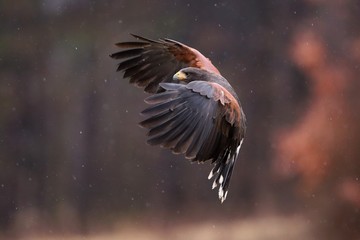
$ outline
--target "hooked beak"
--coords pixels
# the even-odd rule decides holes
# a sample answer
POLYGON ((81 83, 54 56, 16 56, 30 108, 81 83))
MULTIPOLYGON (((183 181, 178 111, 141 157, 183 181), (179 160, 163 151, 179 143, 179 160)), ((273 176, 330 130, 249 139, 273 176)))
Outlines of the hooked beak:
POLYGON ((181 71, 179 71, 173 76, 173 80, 177 80, 182 81, 186 80, 187 77, 185 73, 180 70, 181 71))

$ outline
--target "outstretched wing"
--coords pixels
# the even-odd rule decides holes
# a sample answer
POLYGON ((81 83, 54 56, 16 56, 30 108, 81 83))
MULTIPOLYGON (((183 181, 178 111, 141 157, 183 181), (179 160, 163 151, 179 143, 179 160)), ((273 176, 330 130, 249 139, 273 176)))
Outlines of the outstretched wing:
POLYGON ((219 74, 220 74, 217 68, 213 65, 209 59, 202 55, 199 51, 174 40, 168 39, 151 40, 137 35, 132 35, 140 41, 128 42, 122 42, 115 44, 119 47, 125 49, 110 55, 112 58, 121 60, 116 71, 124 71, 124 78, 130 78, 130 83, 134 84, 139 87, 143 87, 145 92, 154 93, 159 91, 159 83, 164 82, 172 82, 172 76, 179 70, 185 67, 195 67, 219 74))
POLYGON ((215 177, 213 188, 219 185, 219 198, 223 201, 225 200, 230 179, 234 164, 237 157, 240 143, 243 137, 242 129, 243 121, 243 114, 237 101, 225 88, 215 82, 193 81, 186 85, 171 83, 160 83, 160 85, 165 91, 148 97, 145 101, 153 105, 141 112, 149 118, 139 123, 142 126, 149 129, 148 136, 149 136, 148 143, 152 145, 160 144, 163 147, 171 149, 175 154, 179 154, 183 153, 189 160, 201 162, 211 160, 215 165, 210 175, 215 177))

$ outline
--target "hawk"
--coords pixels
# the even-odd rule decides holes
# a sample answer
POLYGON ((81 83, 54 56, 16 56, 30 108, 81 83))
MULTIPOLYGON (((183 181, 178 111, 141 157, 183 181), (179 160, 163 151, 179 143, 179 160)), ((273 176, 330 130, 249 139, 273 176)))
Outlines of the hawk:
POLYGON ((245 116, 239 98, 229 83, 220 73, 210 60, 203 55, 197 50, 179 42, 165 38, 154 40, 131 34, 137 40, 125 42, 120 42, 115 45, 122 50, 109 56, 120 61, 116 70, 123 72, 123 77, 129 79, 130 83, 141 88, 152 95, 145 99, 150 106, 141 113, 147 117, 139 125, 148 129, 148 143, 152 145, 159 145, 170 150, 175 154, 183 154, 188 160, 200 162, 210 161, 213 166, 208 178, 214 178, 212 189, 218 187, 218 196, 221 202, 226 199, 231 177, 246 131, 245 116))

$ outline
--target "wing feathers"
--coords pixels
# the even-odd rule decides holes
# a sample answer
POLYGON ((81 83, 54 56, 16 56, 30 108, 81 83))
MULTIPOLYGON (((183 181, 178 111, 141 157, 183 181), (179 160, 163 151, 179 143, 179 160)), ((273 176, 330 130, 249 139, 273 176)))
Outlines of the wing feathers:
POLYGON ((115 59, 120 59, 127 58, 131 57, 138 56, 143 52, 143 49, 141 48, 136 48, 132 49, 126 50, 112 54, 109 56, 115 59))
MULTIPOLYGON (((142 48, 146 46, 149 46, 149 43, 143 42, 118 42, 120 43, 116 43, 115 45, 121 48, 142 48)), ((110 55, 111 57, 113 56, 111 55, 110 55)))
POLYGON ((130 77, 130 82, 140 87, 144 87, 144 91, 152 93, 158 92, 160 91, 159 84, 161 82, 173 82, 172 77, 176 72, 185 67, 192 67, 201 68, 219 74, 219 72, 211 62, 198 51, 183 44, 170 39, 153 40, 133 34, 130 34, 140 41, 134 41, 117 43, 116 46, 124 49, 109 56, 113 58, 121 60, 123 61, 118 65, 117 71, 124 71, 124 78, 130 77), (148 64, 148 68, 144 66, 148 64))
POLYGON ((149 129, 148 136, 149 136, 148 143, 152 145, 157 144, 170 149, 176 154, 183 153, 188 160, 201 162, 210 160, 214 163, 214 167, 210 173, 209 178, 214 177, 213 187, 219 186, 219 190, 218 194, 221 201, 225 201, 233 168, 238 154, 237 146, 239 145, 241 136, 239 126, 241 125, 232 121, 242 121, 239 119, 228 121, 228 113, 232 111, 233 105, 225 99, 221 100, 221 96, 225 97, 227 93, 226 89, 217 84, 200 81, 193 81, 186 85, 173 83, 160 83, 160 87, 165 91, 148 97, 145 101, 152 105, 142 112, 148 117, 139 124, 149 129))

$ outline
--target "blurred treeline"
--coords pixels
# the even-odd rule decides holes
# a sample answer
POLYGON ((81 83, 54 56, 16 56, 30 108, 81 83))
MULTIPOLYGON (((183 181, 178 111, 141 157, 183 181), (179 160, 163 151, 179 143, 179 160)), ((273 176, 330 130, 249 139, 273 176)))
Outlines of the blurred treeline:
POLYGON ((359 95, 360 41, 360 4, 357 0, 231 1, 117 1, 22 0, 0 2, 0 226, 3 231, 37 231, 47 229, 63 231, 89 231, 93 225, 106 225, 118 219, 149 217, 155 221, 170 219, 188 219, 194 216, 204 215, 215 218, 238 217, 275 211, 286 214, 308 213, 310 223, 326 239, 357 239, 360 235, 360 99, 359 95), (195 165, 160 148, 147 146, 145 142, 145 131, 136 126, 141 119, 138 113, 145 107, 142 91, 131 86, 115 71, 116 63, 107 56, 116 50, 114 42, 131 40, 129 33, 135 33, 152 38, 169 37, 195 47, 211 59, 238 92, 248 119, 248 131, 232 181, 227 201, 220 206, 215 192, 210 190, 211 184, 206 178, 211 168, 208 164, 195 165))

